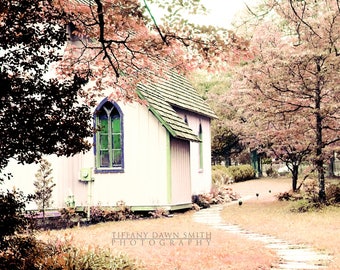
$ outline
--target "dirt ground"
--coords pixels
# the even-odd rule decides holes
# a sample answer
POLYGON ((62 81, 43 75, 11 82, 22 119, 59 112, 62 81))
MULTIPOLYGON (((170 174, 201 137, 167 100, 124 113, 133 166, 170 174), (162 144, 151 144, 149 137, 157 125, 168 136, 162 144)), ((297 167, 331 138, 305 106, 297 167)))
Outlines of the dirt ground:
POLYGON ((243 200, 248 200, 271 201, 276 200, 276 195, 282 192, 289 191, 291 188, 291 179, 283 178, 263 178, 241 182, 231 184, 230 186, 236 193, 240 194, 243 200))

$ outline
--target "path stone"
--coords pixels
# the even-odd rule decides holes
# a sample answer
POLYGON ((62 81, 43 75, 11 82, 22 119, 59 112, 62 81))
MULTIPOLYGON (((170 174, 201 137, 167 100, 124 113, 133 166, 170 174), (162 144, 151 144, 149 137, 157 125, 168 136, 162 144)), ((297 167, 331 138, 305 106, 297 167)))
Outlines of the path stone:
POLYGON ((259 241, 265 244, 266 247, 275 251, 280 258, 280 262, 272 269, 292 269, 290 270, 299 269, 320 269, 325 268, 331 259, 330 255, 319 252, 308 246, 292 244, 272 236, 255 233, 245 230, 236 225, 224 223, 221 217, 220 213, 223 208, 221 205, 214 205, 212 207, 198 211, 193 216, 194 222, 204 223, 221 230, 240 235, 250 240, 259 241))

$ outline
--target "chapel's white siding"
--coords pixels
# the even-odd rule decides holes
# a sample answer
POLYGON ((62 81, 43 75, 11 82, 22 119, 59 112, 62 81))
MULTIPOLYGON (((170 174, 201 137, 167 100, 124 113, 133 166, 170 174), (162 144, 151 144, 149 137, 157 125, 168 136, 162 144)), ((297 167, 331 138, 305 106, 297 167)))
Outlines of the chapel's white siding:
MULTIPOLYGON (((122 112, 124 144, 124 171, 119 173, 93 173, 94 182, 89 183, 80 181, 80 172, 82 168, 94 168, 95 160, 94 150, 92 149, 84 154, 78 154, 72 157, 62 157, 50 156, 46 157, 52 164, 54 182, 57 184, 53 194, 53 208, 65 207, 67 199, 74 198, 75 206, 86 206, 90 201, 90 205, 114 206, 120 199, 130 206, 148 209, 167 206, 190 205, 191 201, 191 195, 209 192, 211 188, 211 153, 210 118, 180 109, 175 109, 179 116, 187 119, 188 126, 198 135, 200 124, 202 128, 203 152, 203 169, 200 168, 200 156, 199 143, 171 138, 167 130, 145 105, 141 105, 137 103, 118 103, 122 112)), ((27 193, 34 193, 33 184, 38 165, 17 165, 12 162, 9 171, 13 172, 14 180, 7 183, 7 187, 15 186, 27 193)), ((30 208, 36 208, 33 203, 30 208)))
POLYGON ((180 205, 187 204, 191 203, 191 181, 190 158, 190 142, 188 141, 172 138, 170 142, 171 142, 171 196, 171 204, 176 205, 180 205))
POLYGON ((200 157, 199 142, 190 142, 190 150, 191 184, 191 190, 192 194, 199 194, 206 193, 210 192, 211 188, 212 181, 211 176, 211 135, 210 118, 202 116, 179 109, 176 109, 177 112, 183 119, 186 118, 189 126, 195 134, 199 135, 199 126, 201 123, 202 133, 202 138, 203 148, 202 152, 203 164, 203 169, 200 168, 200 157))
MULTIPOLYGON (((121 200, 130 206, 150 206, 163 205, 167 204, 167 176, 166 159, 167 155, 166 142, 166 131, 152 114, 148 110, 145 106, 135 104, 119 104, 123 113, 124 159, 124 171, 119 173, 97 173, 93 174, 94 182, 90 183, 92 184, 92 205, 114 205, 121 200)), ((79 181, 81 168, 94 168, 94 153, 92 149, 84 155, 80 154, 72 158, 70 170, 65 171, 65 175, 61 178, 63 191, 58 192, 62 194, 67 194, 71 190, 74 196, 76 205, 87 205, 88 192, 83 190, 85 185, 87 189, 87 183, 79 181)))

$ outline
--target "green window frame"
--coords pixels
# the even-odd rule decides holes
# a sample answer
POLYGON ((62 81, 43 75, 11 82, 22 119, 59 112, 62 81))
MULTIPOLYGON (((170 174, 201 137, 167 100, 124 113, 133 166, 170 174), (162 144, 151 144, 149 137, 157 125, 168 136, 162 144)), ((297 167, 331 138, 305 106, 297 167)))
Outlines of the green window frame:
POLYGON ((96 125, 95 155, 96 171, 108 172, 123 168, 123 154, 122 131, 122 121, 120 113, 113 103, 106 101, 96 112, 96 117, 95 121, 96 125))

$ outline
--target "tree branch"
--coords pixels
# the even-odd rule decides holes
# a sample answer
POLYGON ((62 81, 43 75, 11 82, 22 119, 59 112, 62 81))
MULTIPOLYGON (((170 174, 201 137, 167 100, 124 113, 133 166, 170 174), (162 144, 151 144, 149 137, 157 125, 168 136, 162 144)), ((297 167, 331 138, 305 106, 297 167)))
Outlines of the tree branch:
POLYGON ((101 44, 104 55, 103 59, 107 58, 107 61, 108 59, 110 65, 113 69, 117 78, 119 78, 119 73, 118 69, 114 64, 107 50, 107 47, 105 39, 105 26, 104 15, 103 6, 101 2, 101 0, 94 0, 97 5, 98 24, 99 26, 99 38, 98 40, 101 44))
POLYGON ((166 38, 167 37, 163 35, 160 28, 159 27, 147 3, 146 0, 144 0, 144 3, 145 7, 147 10, 153 22, 155 27, 156 27, 156 29, 164 43, 169 46, 169 44, 166 38))
MULTIPOLYGON (((303 15, 301 16, 298 14, 294 6, 293 5, 293 0, 289 0, 290 6, 294 14, 299 20, 302 23, 310 29, 313 33, 314 34, 320 38, 321 38, 320 35, 317 34, 311 26, 311 25, 306 22, 303 18, 303 15)), ((304 3, 304 8, 305 10, 306 3, 304 3)))

